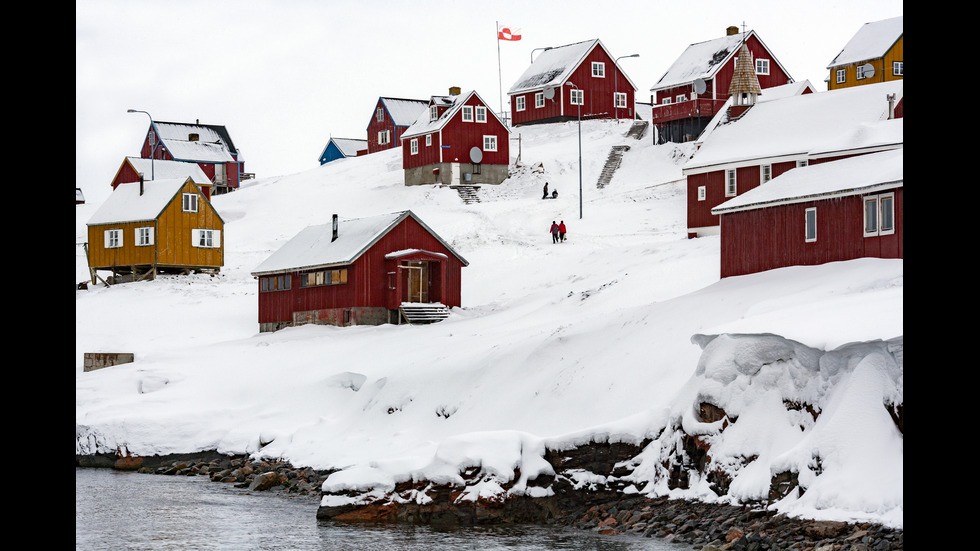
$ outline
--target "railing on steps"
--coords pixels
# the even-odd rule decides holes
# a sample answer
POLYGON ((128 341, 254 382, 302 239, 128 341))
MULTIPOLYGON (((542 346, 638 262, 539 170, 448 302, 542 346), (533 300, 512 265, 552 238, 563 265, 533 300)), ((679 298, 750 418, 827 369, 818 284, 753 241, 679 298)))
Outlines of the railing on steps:
POLYGON ((449 308, 440 303, 402 303, 399 308, 400 316, 400 321, 410 324, 422 324, 435 323, 446 319, 449 315, 449 308))

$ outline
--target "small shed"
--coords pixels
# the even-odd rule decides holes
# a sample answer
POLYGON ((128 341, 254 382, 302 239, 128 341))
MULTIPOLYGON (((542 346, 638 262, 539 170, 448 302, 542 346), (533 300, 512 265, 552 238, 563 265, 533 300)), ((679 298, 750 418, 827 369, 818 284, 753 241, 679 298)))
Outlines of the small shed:
POLYGON ((349 157, 355 157, 361 155, 366 154, 368 149, 367 140, 363 139, 341 138, 337 138, 331 137, 320 155, 319 160, 321 165, 336 160, 349 157))
POLYGON ((335 214, 331 223, 310 226, 299 232, 251 272, 258 282, 258 312, 260 331, 267 332, 287 327, 312 323, 342 326, 437 321, 446 317, 449 308, 461 306, 461 269, 469 263, 411 210, 375 216, 342 220, 335 214))
POLYGON ((192 271, 218 272, 223 265, 223 222, 200 187, 189 177, 182 179, 159 180, 119 184, 87 223, 88 235, 87 251, 90 270, 94 284, 97 270, 109 270, 116 276, 130 276, 134 279, 152 278, 159 272, 188 273, 192 271))
POLYGON ((190 177, 206 196, 210 198, 213 184, 211 180, 204 172, 198 164, 169 160, 144 158, 132 156, 126 156, 111 182, 111 186, 113 190, 121 183, 128 183, 139 182, 141 178, 145 181, 160 180, 183 179, 190 177))
POLYGON ((721 219, 721 277, 741 275, 794 265, 813 265, 864 257, 903 258, 904 215, 903 170, 903 148, 865 154, 793 169, 766 183, 720 205, 711 211, 721 219))

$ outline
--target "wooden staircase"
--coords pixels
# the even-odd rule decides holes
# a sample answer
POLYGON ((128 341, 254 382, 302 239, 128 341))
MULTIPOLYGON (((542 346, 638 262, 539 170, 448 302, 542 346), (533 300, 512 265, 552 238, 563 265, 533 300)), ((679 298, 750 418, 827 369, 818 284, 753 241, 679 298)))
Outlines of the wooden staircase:
POLYGON ((455 189, 462 199, 465 204, 479 203, 480 199, 478 193, 480 186, 476 185, 452 185, 451 188, 455 189))
POLYGON ((410 324, 424 324, 435 323, 446 319, 449 315, 449 308, 440 303, 402 303, 399 308, 400 315, 398 320, 410 324))
POLYGON ((646 131, 649 126, 649 121, 641 120, 635 120, 632 124, 626 135, 627 137, 631 137, 638 140, 642 138, 646 131))
POLYGON ((630 150, 630 146, 626 145, 613 146, 608 156, 605 164, 600 174, 597 184, 597 188, 604 188, 610 181, 613 175, 621 164, 623 152, 630 150))

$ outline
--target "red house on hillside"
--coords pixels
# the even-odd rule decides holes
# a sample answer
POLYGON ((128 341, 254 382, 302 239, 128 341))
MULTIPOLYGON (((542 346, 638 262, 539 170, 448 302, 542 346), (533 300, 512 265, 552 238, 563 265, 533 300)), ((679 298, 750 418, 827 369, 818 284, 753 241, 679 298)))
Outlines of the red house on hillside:
POLYGON ((222 194, 238 188, 242 180, 251 176, 244 173, 244 165, 240 158, 240 153, 235 147, 226 128, 219 125, 213 125, 152 121, 142 146, 140 156, 145 159, 176 161, 197 164, 214 186, 213 194, 222 194))
POLYGON ((582 119, 598 118, 635 119, 634 107, 636 86, 621 68, 599 39, 586 41, 547 49, 538 55, 508 91, 512 124, 516 126, 530 124, 578 120, 580 110, 582 119))
POLYGON ((382 97, 377 102, 367 129, 367 148, 369 154, 401 146, 401 137, 405 130, 416 121, 420 114, 428 108, 429 102, 422 100, 382 97))
POLYGON ((211 199, 212 180, 204 173, 199 164, 167 160, 160 160, 137 157, 126 156, 112 181, 111 186, 113 190, 117 188, 119 184, 139 182, 142 175, 144 183, 156 180, 185 179, 189 177, 198 187, 206 198, 211 199))
POLYGON ((432 96, 427 108, 402 135, 403 166, 406 185, 431 184, 499 184, 509 176, 509 130, 482 98, 474 90, 461 95, 458 88, 452 88, 449 96, 432 96))
POLYGON ((761 95, 765 97, 765 89, 792 83, 793 79, 782 65, 753 30, 743 34, 735 27, 729 27, 724 37, 690 45, 651 89, 652 123, 656 129, 658 143, 674 142, 678 143, 692 141, 698 137, 714 116, 722 110, 729 96, 730 85, 736 72, 736 64, 743 41, 752 56, 759 87, 764 91, 761 95))
POLYGON ((793 169, 767 183, 712 209, 721 219, 721 277, 741 275, 794 265, 813 265, 864 257, 903 258, 904 215, 903 168, 903 148, 851 157, 793 169))
POLYGON ((687 214, 688 236, 693 237, 719 234, 719 218, 711 209, 762 184, 793 168, 844 157, 901 147, 903 142, 903 81, 894 81, 827 92, 798 94, 799 84, 769 89, 736 120, 728 120, 727 111, 720 113, 704 131, 700 147, 682 169, 687 184, 687 214))
POLYGON ((274 331, 285 327, 311 323, 343 326, 409 322, 429 322, 444 319, 448 314, 448 308, 461 306, 461 269, 469 263, 411 211, 341 221, 335 214, 333 223, 306 227, 251 272, 259 281, 259 331, 274 331))

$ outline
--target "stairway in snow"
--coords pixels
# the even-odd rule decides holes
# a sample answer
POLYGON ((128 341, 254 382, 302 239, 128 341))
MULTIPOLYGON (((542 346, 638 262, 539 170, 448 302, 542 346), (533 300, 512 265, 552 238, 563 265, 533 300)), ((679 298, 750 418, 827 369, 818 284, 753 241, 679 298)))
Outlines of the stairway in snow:
POLYGON ((480 199, 478 193, 480 186, 474 185, 453 185, 449 187, 456 189, 465 204, 475 203, 479 203, 480 199))
POLYGON ((613 175, 621 164, 623 152, 630 150, 630 146, 626 145, 618 145, 612 147, 605 164, 600 174, 597 184, 597 188, 604 188, 610 181, 613 175))
POLYGON ((449 308, 440 303, 402 303, 399 308, 400 314, 400 318, 410 324, 421 324, 434 323, 446 319, 449 315, 449 308))

